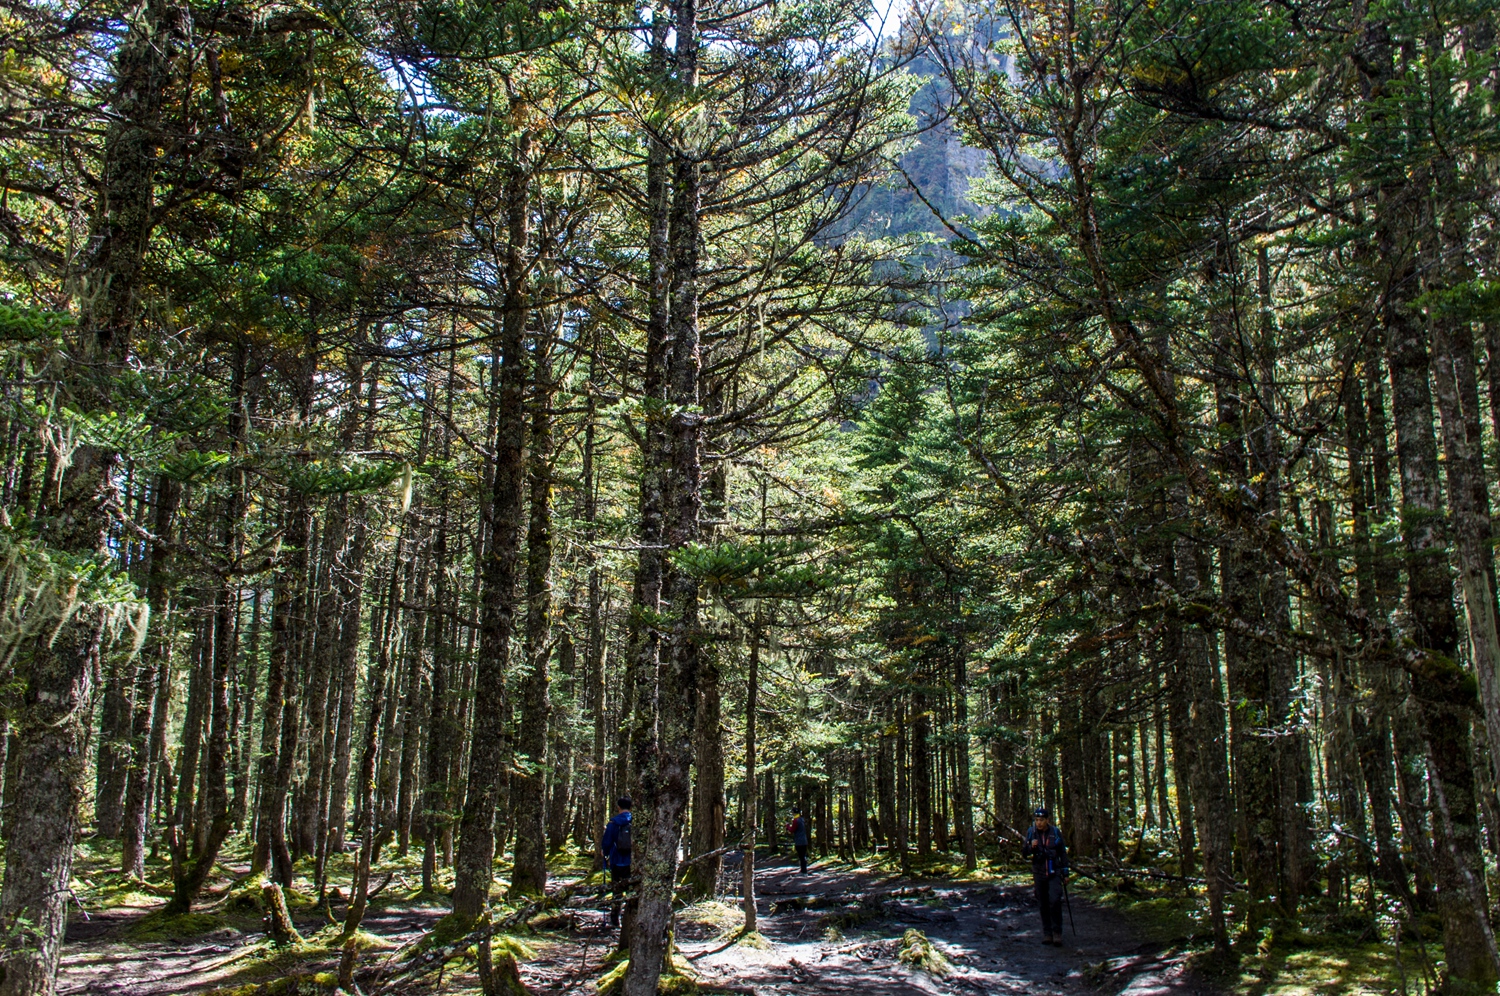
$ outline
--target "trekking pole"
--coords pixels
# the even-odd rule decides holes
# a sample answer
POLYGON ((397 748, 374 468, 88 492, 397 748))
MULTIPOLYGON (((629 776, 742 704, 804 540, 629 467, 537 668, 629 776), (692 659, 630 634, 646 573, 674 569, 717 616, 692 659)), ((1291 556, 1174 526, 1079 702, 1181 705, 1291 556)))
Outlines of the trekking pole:
POLYGON ((1070 925, 1072 928, 1075 938, 1077 937, 1076 924, 1071 906, 1071 902, 1066 883, 1066 877, 1064 873, 1061 878, 1065 900, 1068 912, 1070 925))

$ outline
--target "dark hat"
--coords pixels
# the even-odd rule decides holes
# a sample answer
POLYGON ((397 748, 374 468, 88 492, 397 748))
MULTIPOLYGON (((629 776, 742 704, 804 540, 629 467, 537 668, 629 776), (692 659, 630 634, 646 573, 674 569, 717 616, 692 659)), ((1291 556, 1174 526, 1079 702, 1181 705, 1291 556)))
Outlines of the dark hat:
POLYGON ((1039 806, 1034 810, 1033 815, 1034 818, 1050 818, 1050 811, 1044 806, 1039 806))

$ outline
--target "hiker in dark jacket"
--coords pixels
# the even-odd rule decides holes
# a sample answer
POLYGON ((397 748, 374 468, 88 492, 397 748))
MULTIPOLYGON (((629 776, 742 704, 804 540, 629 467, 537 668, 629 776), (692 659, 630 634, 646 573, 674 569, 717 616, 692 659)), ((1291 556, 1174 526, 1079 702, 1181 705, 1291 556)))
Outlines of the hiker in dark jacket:
POLYGON ((794 808, 794 817, 787 827, 787 832, 791 836, 800 865, 800 873, 807 874, 807 859, 810 843, 809 824, 801 808, 794 808))
POLYGON ((1061 946, 1063 942, 1063 880, 1067 870, 1067 857, 1065 844, 1058 828, 1052 825, 1049 811, 1044 807, 1038 807, 1033 814, 1034 820, 1023 841, 1022 856, 1031 858, 1036 897, 1042 921, 1045 943, 1061 946))
POLYGON ((632 843, 631 839, 632 801, 628 796, 617 799, 617 812, 605 827, 601 842, 601 852, 606 866, 610 873, 612 894, 614 898, 610 912, 610 927, 619 926, 621 904, 631 872, 632 843))

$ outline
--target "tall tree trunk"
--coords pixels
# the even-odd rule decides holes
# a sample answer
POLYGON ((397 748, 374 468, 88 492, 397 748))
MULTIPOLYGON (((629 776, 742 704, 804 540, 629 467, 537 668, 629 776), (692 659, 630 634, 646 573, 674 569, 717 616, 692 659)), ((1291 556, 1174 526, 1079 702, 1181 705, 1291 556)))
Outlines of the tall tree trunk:
MULTIPOLYGON (((722 719, 722 702, 720 657, 716 649, 708 649, 700 655, 697 708, 694 723, 694 771, 689 854, 695 858, 719 851, 725 845, 726 825, 725 764, 722 719)), ((723 858, 716 857, 693 861, 686 874, 685 888, 690 895, 712 897, 723 871, 723 858)), ((709 474, 704 487, 703 515, 710 522, 721 522, 726 516, 727 476, 721 461, 709 474)), ((722 390, 707 389, 704 411, 711 417, 722 410, 722 390)), ((709 545, 715 541, 716 528, 709 525, 704 542, 709 545)))
POLYGON ((1412 687, 1426 731, 1433 768, 1435 863, 1438 908, 1444 922, 1444 949, 1454 979, 1490 986, 1500 973, 1500 957, 1489 925, 1479 841, 1469 724, 1476 701, 1468 678, 1458 664, 1458 636, 1450 572, 1441 552, 1446 546, 1429 380, 1427 344, 1420 325, 1394 304, 1386 309, 1387 354, 1392 382, 1392 400, 1402 491, 1402 530, 1407 552, 1407 600, 1414 644, 1426 653, 1412 687))
MULTIPOLYGON (((760 636, 760 615, 757 606, 751 627, 746 690, 745 737, 745 768, 741 884, 745 932, 757 930, 757 915, 754 882, 756 852, 757 786, 757 733, 759 690, 760 636)), ((763 516, 765 487, 762 483, 762 502, 763 516)))
MULTIPOLYGON (((1250 897, 1246 928, 1254 935, 1285 911, 1277 903, 1283 892, 1279 862, 1281 781, 1277 743, 1272 734, 1284 718, 1276 715, 1278 660, 1272 647, 1235 630, 1224 633, 1224 659, 1231 704, 1229 716, 1240 856, 1250 897)), ((1230 533, 1220 554, 1220 588, 1232 614, 1254 627, 1270 629, 1276 625, 1265 582, 1268 561, 1242 532, 1230 533)), ((1265 469, 1253 458, 1251 416, 1243 405, 1248 377, 1231 377, 1216 387, 1217 421, 1222 442, 1218 458, 1222 474, 1242 493, 1251 490, 1250 478, 1266 482, 1265 469)), ((1220 365, 1232 371, 1247 348, 1238 321, 1235 261, 1221 258, 1217 276, 1208 282, 1208 291, 1225 299, 1214 307, 1215 339, 1220 365)), ((1266 506, 1264 482, 1258 495, 1261 508, 1266 506)))
POLYGON ((426 750, 422 753, 424 765, 422 816, 422 889, 429 894, 435 889, 439 847, 448 827, 453 795, 449 782, 451 755, 461 749, 462 730, 455 722, 457 714, 453 683, 454 676, 446 616, 452 607, 447 586, 448 530, 446 492, 446 487, 438 499, 441 509, 432 548, 436 582, 431 595, 431 609, 425 614, 426 632, 422 644, 430 649, 431 663, 426 750))
MULTIPOLYGON (((407 854, 414 822, 417 830, 422 829, 415 799, 418 791, 417 766, 424 729, 421 717, 425 628, 421 625, 423 614, 414 608, 404 613, 401 628, 406 670, 400 713, 399 771, 396 798, 398 852, 402 857, 407 854)), ((425 592, 429 567, 427 557, 421 557, 421 564, 411 563, 405 581, 406 605, 416 606, 417 592, 425 592)))
POLYGON ((276 753, 269 758, 274 764, 270 785, 262 789, 262 825, 268 836, 268 848, 275 880, 285 887, 292 886, 292 857, 287 838, 287 816, 298 749, 300 704, 298 673, 306 651, 303 637, 310 601, 307 585, 308 558, 306 548, 311 533, 310 508, 305 496, 295 493, 289 501, 286 537, 293 550, 273 601, 272 656, 277 657, 279 642, 283 673, 279 728, 280 740, 276 753))
POLYGON ((550 676, 552 594, 551 579, 553 537, 551 504, 553 431, 550 411, 553 398, 550 334, 539 335, 535 351, 530 440, 527 469, 530 510, 527 539, 527 611, 524 642, 528 671, 521 688, 521 722, 517 738, 517 773, 512 780, 516 819, 516 844, 509 896, 513 898, 543 893, 546 883, 546 775, 547 739, 551 713, 549 694, 550 676))
MULTIPOLYGON (((25 683, 10 714, 9 762, 17 784, 26 786, 27 804, 8 814, 4 880, 0 893, 0 927, 15 933, 0 956, 0 996, 48 996, 53 990, 64 928, 74 842, 85 768, 86 730, 93 674, 99 659, 103 629, 98 612, 81 613, 34 647, 28 667, 16 675, 25 683)), ((162 111, 176 53, 172 8, 155 1, 143 5, 116 49, 110 120, 98 184, 100 211, 94 220, 85 284, 97 292, 85 305, 76 358, 85 375, 107 378, 124 367, 136 322, 145 252, 154 224, 153 197, 162 111)), ((39 519, 39 537, 56 550, 106 560, 117 456, 86 445, 77 451, 39 519)), ((82 381, 73 397, 107 404, 111 385, 82 381)))
POLYGON ((914 689, 912 694, 911 755, 911 792, 915 807, 917 826, 917 855, 923 858, 929 857, 932 849, 932 762, 930 746, 931 732, 931 701, 922 689, 927 680, 926 674, 914 675, 914 689))
MULTIPOLYGON (((699 586, 695 577, 686 570, 671 570, 664 587, 668 628, 664 636, 659 682, 659 731, 654 763, 641 773, 644 803, 633 872, 641 881, 630 945, 630 962, 623 983, 624 996, 654 996, 670 947, 669 933, 678 854, 690 789, 689 770, 693 757, 693 730, 700 688, 699 586)), ((666 371, 668 453, 663 538, 669 550, 682 550, 698 540, 702 503, 702 417, 699 405, 701 354, 698 323, 701 166, 695 155, 679 150, 674 156, 671 238, 671 293, 666 371)), ((691 91, 697 81, 698 40, 696 0, 676 0, 673 5, 677 83, 691 91)))
POLYGON ((973 819, 973 806, 969 749, 968 681, 967 676, 967 646, 961 637, 954 651, 953 673, 955 706, 954 765, 954 784, 955 828, 962 844, 966 870, 973 871, 977 866, 977 853, 973 819))
MULTIPOLYGON (((571 710, 553 709, 549 725, 548 740, 551 759, 551 785, 547 818, 547 846, 551 852, 562 848, 567 840, 568 820, 574 800, 573 785, 573 748, 568 735, 571 710)), ((572 633, 571 609, 566 622, 560 627, 556 641, 559 678, 568 701, 575 697, 577 655, 572 633)), ((575 599, 569 598, 570 607, 575 599)))
MULTIPOLYGON (((1500 634, 1493 583, 1492 529, 1482 450, 1476 426, 1467 425, 1461 395, 1460 380, 1472 388, 1472 347, 1466 328, 1448 328, 1446 319, 1432 320, 1431 380, 1440 418, 1451 525, 1470 648, 1483 706, 1482 717, 1490 745, 1500 745, 1500 634)), ((1490 750, 1496 778, 1500 781, 1500 750, 1490 750)), ((1470 410, 1477 408, 1477 397, 1468 399, 1470 410)))
POLYGON ((298 791, 295 819, 297 854, 315 856, 319 850, 319 830, 324 818, 323 802, 326 790, 328 760, 326 746, 330 718, 328 704, 338 653, 337 629, 342 615, 336 592, 334 578, 341 568, 347 537, 346 503, 340 496, 331 502, 325 517, 319 563, 311 668, 304 703, 303 723, 307 738, 306 771, 298 791))
POLYGON ((125 670, 126 662, 111 658, 107 663, 107 677, 104 684, 97 748, 95 756, 95 825, 98 836, 111 841, 120 837, 123 818, 124 779, 132 706, 125 670))
POLYGON ((260 634, 262 627, 262 591, 257 584, 252 588, 250 621, 247 642, 239 654, 245 676, 238 693, 244 704, 244 711, 240 722, 235 730, 231 778, 233 789, 231 805, 231 819, 236 828, 245 828, 251 793, 251 770, 256 741, 254 727, 258 688, 260 634))
POLYGON ((894 704, 895 718, 895 800, 894 811, 895 835, 894 845, 897 851, 902 875, 912 875, 910 849, 911 781, 908 760, 907 741, 909 730, 905 714, 904 704, 898 696, 894 704))
POLYGON ((504 264, 505 294, 502 308, 500 394, 495 445, 494 482, 487 509, 487 524, 492 537, 482 568, 479 659, 476 668, 474 716, 465 798, 460 822, 452 899, 455 913, 476 918, 484 911, 493 877, 495 850, 495 815, 509 750, 507 677, 515 613, 523 494, 525 417, 524 402, 525 372, 524 339, 529 308, 526 289, 530 210, 528 165, 530 136, 522 134, 506 182, 507 256, 504 264))
POLYGON ((170 542, 181 497, 181 485, 165 475, 159 475, 155 484, 153 534, 164 542, 152 544, 147 575, 147 597, 155 624, 142 651, 142 660, 137 676, 131 722, 131 745, 126 768, 126 795, 122 826, 121 872, 130 877, 143 880, 151 768, 151 736, 157 705, 157 689, 170 665, 170 644, 167 635, 170 575, 173 555, 170 542))
POLYGON ((368 530, 362 507, 357 507, 354 535, 345 565, 345 576, 341 589, 343 616, 340 626, 339 669, 342 677, 338 724, 335 740, 334 763, 330 792, 328 821, 330 836, 328 847, 329 852, 342 852, 345 838, 351 741, 355 718, 355 693, 359 675, 358 658, 363 601, 364 565, 368 541, 368 530))
MULTIPOLYGON (((222 845, 232 828, 228 779, 230 752, 229 684, 238 659, 238 625, 241 597, 238 581, 229 575, 221 579, 215 595, 215 618, 208 703, 210 708, 209 733, 204 770, 204 805, 208 825, 200 828, 202 844, 189 868, 179 870, 174 860, 174 894, 167 907, 170 912, 187 913, 208 879, 222 845)), ((227 432, 230 443, 230 461, 226 470, 227 490, 220 525, 219 546, 225 562, 237 564, 242 554, 243 519, 249 506, 242 452, 248 427, 246 402, 247 348, 243 344, 235 351, 227 432)))
MULTIPOLYGON (((1229 936, 1224 900, 1232 885, 1231 808, 1225 747, 1226 731, 1222 694, 1208 634, 1196 626, 1183 626, 1177 659, 1170 661, 1173 715, 1182 718, 1187 735, 1173 740, 1180 774, 1185 767, 1192 798, 1192 811, 1201 848, 1216 950, 1222 954, 1229 953, 1229 936)), ((1186 542, 1178 545, 1172 570, 1179 593, 1190 599, 1200 591, 1204 572, 1186 542)), ((1187 827, 1189 816, 1184 810, 1181 819, 1187 827)))
MULTIPOLYGON (((725 771, 721 717, 720 676, 717 653, 710 651, 705 653, 701 665, 700 691, 694 725, 694 771, 690 854, 694 856, 715 852, 724 846, 726 826, 725 771)), ((723 858, 713 858, 695 862, 688 872, 687 889, 693 894, 704 897, 712 896, 722 872, 723 858)))
POLYGON ((876 766, 876 789, 880 832, 888 852, 895 844, 895 829, 897 821, 896 792, 894 769, 895 737, 891 728, 888 724, 878 735, 876 766))

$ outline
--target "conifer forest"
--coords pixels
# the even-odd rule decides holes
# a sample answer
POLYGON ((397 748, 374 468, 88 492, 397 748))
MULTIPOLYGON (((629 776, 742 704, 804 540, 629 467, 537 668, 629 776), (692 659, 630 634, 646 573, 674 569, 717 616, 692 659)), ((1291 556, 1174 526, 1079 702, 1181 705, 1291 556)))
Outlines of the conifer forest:
POLYGON ((0 0, 0 996, 359 994, 1242 996, 1494 994, 1500 976, 1500 601, 1500 7, 1480 0, 0 0))

